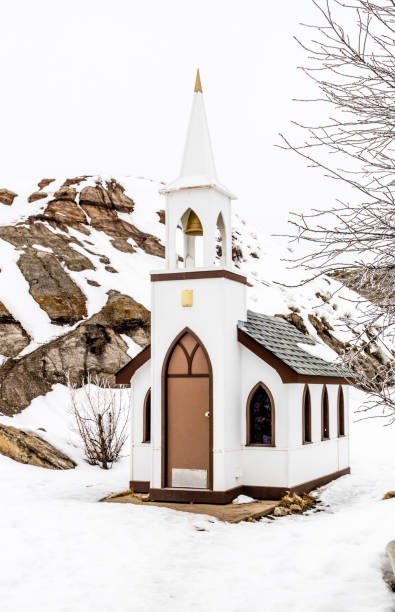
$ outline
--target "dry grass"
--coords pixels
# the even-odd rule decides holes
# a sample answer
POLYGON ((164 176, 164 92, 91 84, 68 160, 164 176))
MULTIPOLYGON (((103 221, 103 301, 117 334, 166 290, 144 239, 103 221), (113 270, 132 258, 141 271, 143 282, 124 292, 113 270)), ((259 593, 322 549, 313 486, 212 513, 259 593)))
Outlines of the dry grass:
POLYGON ((285 496, 279 501, 279 506, 286 508, 292 513, 300 513, 312 508, 316 505, 317 501, 315 498, 308 494, 302 494, 301 496, 296 493, 287 492, 285 496))

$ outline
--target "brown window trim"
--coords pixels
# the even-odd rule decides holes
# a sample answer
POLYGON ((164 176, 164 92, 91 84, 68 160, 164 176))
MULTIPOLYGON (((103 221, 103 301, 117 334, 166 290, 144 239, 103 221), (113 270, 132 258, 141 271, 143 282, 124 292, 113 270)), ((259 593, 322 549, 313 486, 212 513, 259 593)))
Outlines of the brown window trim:
POLYGON ((330 413, 329 398, 327 388, 324 383, 322 390, 321 399, 321 441, 326 441, 330 440, 330 413), (324 399, 326 396, 327 419, 328 419, 327 428, 328 434, 326 437, 324 434, 325 430, 324 419, 324 399))
POLYGON ((338 434, 338 438, 346 437, 345 430, 345 414, 344 397, 344 393, 341 385, 340 384, 338 389, 337 406, 337 412, 338 434), (342 418, 341 420, 340 409, 342 404, 342 418), (343 433, 340 433, 342 428, 343 429, 343 433), (342 427, 341 426, 342 423, 342 427))
POLYGON ((305 384, 302 401, 302 441, 303 445, 311 444, 312 442, 311 414, 311 396, 308 384, 305 384), (307 429, 308 433, 308 439, 306 439, 305 405, 307 394, 309 399, 309 421, 307 429))
POLYGON ((246 407, 246 418, 247 422, 246 435, 246 447, 270 448, 274 448, 276 446, 275 441, 275 405, 273 397, 269 389, 263 382, 259 381, 251 390, 248 397, 246 407), (271 437, 272 441, 270 444, 266 444, 250 443, 250 403, 255 392, 260 386, 265 390, 269 397, 271 404, 271 437))
POLYGON ((254 443, 256 444, 250 443, 249 443, 244 446, 247 448, 255 448, 253 447, 260 448, 274 448, 277 446, 274 444, 263 444, 254 443))
POLYGON ((146 394, 144 399, 143 410, 143 438, 142 443, 147 444, 151 444, 151 420, 152 416, 151 405, 151 401, 149 407, 150 411, 150 420, 149 418, 150 426, 148 432, 147 421, 148 400, 151 400, 151 388, 149 388, 146 394))

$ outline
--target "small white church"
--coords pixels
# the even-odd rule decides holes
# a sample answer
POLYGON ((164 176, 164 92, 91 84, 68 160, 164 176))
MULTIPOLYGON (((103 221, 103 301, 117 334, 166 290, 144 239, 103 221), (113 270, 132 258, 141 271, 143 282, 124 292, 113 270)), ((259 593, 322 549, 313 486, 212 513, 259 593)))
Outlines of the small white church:
POLYGON ((349 472, 348 382, 338 368, 301 348, 313 342, 285 320, 246 310, 247 278, 232 267, 232 226, 231 203, 235 197, 217 178, 198 70, 180 176, 161 190, 166 199, 166 268, 151 273, 152 315, 151 343, 116 374, 117 384, 132 384, 131 467, 130 488, 137 492, 149 492, 151 500, 164 501, 226 503, 242 493, 255 498, 278 499, 288 491, 307 492, 349 472), (181 227, 183 235, 183 253, 176 239, 181 227))

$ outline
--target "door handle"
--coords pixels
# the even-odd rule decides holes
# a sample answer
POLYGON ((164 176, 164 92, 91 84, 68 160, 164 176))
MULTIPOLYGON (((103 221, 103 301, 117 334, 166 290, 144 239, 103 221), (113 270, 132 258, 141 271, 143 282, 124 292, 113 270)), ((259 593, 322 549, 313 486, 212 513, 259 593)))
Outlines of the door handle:
POLYGON ((211 417, 210 416, 210 412, 208 411, 206 412, 205 412, 204 416, 207 418, 211 417))

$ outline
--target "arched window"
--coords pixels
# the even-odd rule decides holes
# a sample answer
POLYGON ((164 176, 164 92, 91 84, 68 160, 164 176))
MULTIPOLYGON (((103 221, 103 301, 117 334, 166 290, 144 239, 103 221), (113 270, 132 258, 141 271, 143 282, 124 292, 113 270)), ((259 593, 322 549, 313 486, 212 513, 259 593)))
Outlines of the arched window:
POLYGON ((345 434, 345 423, 344 402, 344 398, 342 386, 340 384, 338 394, 338 437, 344 436, 345 434))
POLYGON ((151 442, 151 389, 149 389, 146 394, 144 402, 143 417, 143 442, 151 442))
POLYGON ((325 384, 322 391, 322 431, 321 438, 324 442, 324 440, 329 440, 330 436, 329 427, 329 405, 328 394, 327 389, 325 384))
POLYGON ((275 446, 274 431, 274 402, 270 392, 263 383, 258 383, 250 393, 247 404, 247 445, 270 446, 275 446))
POLYGON ((311 400, 310 393, 308 385, 305 385, 303 396, 303 406, 302 408, 303 412, 302 416, 303 424, 303 444, 309 443, 312 441, 311 436, 311 400))

